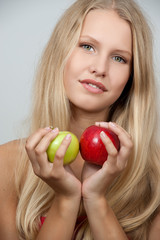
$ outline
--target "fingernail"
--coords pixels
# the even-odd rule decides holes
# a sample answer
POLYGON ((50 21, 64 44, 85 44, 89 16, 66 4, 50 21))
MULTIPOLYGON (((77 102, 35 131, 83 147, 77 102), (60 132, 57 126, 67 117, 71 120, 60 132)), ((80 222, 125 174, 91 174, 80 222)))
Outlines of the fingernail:
POLYGON ((100 135, 105 138, 106 136, 105 132, 103 131, 101 131, 100 135))
POLYGON ((51 128, 50 127, 46 127, 45 130, 51 130, 51 128))
POLYGON ((71 139, 71 135, 69 134, 67 134, 65 138, 67 140, 71 139))
POLYGON ((52 132, 58 132, 58 128, 57 127, 53 129, 52 132))
POLYGON ((109 122, 109 123, 112 127, 116 127, 116 126, 113 122, 109 122))

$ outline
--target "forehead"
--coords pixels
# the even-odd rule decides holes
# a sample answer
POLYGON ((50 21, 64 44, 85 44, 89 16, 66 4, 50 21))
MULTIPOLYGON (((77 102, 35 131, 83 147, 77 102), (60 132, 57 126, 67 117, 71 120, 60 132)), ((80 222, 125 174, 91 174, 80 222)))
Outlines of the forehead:
POLYGON ((132 35, 130 26, 128 22, 121 18, 119 16, 114 10, 107 10, 97 9, 89 12, 85 18, 84 22, 82 27, 81 36, 85 35, 89 35, 99 41, 104 41, 104 39, 109 42, 112 42, 118 44, 122 44, 131 49, 132 45, 132 35))

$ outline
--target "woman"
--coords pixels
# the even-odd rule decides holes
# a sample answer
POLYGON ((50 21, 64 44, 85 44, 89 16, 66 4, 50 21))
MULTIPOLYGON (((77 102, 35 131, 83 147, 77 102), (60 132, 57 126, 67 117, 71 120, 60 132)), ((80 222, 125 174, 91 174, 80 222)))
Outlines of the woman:
POLYGON ((125 0, 109 1, 105 0, 81 0, 74 3, 64 14, 58 23, 50 39, 42 57, 34 88, 34 102, 30 132, 28 139, 12 142, 1 146, 0 155, 2 164, 1 171, 1 187, 0 195, 2 200, 1 209, 1 223, 0 234, 4 239, 70 239, 116 239, 156 240, 159 233, 159 213, 158 208, 160 203, 159 182, 160 175, 159 160, 159 150, 156 135, 156 120, 155 87, 152 58, 152 42, 150 30, 139 8, 133 1, 125 0), (80 154, 70 166, 63 166, 63 158, 72 138, 68 134, 57 151, 53 164, 48 162, 46 151, 50 143, 58 134, 59 130, 68 130, 72 132, 79 138, 86 127, 93 124, 108 128, 118 135, 120 142, 120 148, 119 153, 115 148, 107 136, 101 133, 101 138, 109 154, 108 159, 101 168, 94 165, 85 163, 80 154), (76 225, 77 218, 82 220, 76 225), (53 125, 54 129, 47 126, 53 125))

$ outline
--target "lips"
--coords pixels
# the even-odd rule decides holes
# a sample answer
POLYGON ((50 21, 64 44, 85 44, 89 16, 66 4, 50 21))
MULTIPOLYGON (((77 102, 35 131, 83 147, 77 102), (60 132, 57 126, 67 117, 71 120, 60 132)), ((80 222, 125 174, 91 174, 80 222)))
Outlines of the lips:
POLYGON ((107 91, 107 90, 104 85, 100 82, 98 82, 92 79, 83 79, 85 80, 80 80, 80 83, 89 90, 89 89, 93 89, 94 90, 95 88, 95 92, 103 92, 107 91))

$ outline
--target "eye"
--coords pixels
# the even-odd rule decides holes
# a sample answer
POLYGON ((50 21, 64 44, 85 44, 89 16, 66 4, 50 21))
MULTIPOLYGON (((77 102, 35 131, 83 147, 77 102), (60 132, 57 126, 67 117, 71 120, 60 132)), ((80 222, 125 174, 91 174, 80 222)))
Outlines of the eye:
POLYGON ((126 62, 123 58, 119 56, 116 56, 112 58, 117 62, 124 63, 126 62))
POLYGON ((89 51, 93 52, 94 50, 92 46, 88 44, 81 44, 80 46, 84 49, 88 51, 89 51))

